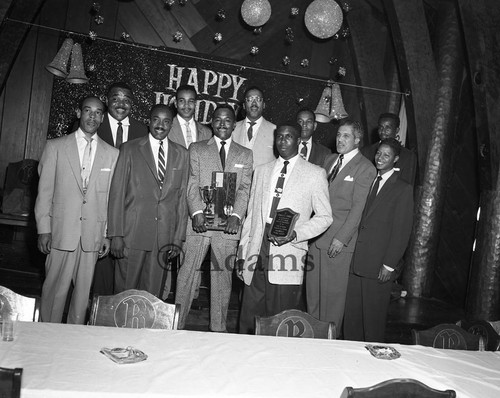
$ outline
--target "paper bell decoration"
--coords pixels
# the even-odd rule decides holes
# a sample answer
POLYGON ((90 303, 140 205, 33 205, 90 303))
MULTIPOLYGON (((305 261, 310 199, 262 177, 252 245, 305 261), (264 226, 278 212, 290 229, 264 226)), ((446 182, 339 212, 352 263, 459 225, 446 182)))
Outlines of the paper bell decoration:
POLYGON ((321 123, 328 123, 334 119, 339 120, 347 117, 348 115, 344 107, 340 87, 337 83, 327 86, 323 91, 322 95, 315 111, 316 120, 321 123))
POLYGON ((89 80, 85 74, 83 59, 81 46, 79 43, 75 43, 72 50, 71 55, 71 64, 70 71, 65 80, 69 83, 74 83, 76 84, 87 83, 89 80))
POLYGON ((61 47, 51 63, 46 66, 46 69, 51 73, 58 77, 66 77, 68 74, 67 69, 70 56, 73 45, 73 40, 70 38, 66 38, 63 43, 61 47))
POLYGON ((268 0, 244 0, 241 7, 241 14, 244 21, 249 25, 253 27, 263 26, 269 19, 271 15, 271 5, 268 0))
POLYGON ((343 19, 343 13, 341 7, 337 4, 335 0, 314 0, 307 8, 305 13, 304 20, 306 27, 311 34, 321 39, 326 39, 332 37, 338 32, 342 25, 343 19))

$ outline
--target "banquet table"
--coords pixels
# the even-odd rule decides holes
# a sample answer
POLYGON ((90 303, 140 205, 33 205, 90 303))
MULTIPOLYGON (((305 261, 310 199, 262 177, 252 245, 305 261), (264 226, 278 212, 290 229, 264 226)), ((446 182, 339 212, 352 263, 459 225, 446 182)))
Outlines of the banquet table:
POLYGON ((18 322, 15 340, 11 342, 0 341, 0 367, 23 368, 21 397, 25 398, 34 397, 236 397, 339 397, 346 386, 361 387, 372 385, 391 378, 414 378, 436 389, 454 389, 459 398, 500 397, 500 352, 483 352, 443 350, 428 347, 391 344, 402 356, 391 360, 374 358, 361 342, 212 333, 204 332, 117 328, 41 323, 18 322), (145 361, 131 364, 117 364, 99 352, 103 348, 124 347, 133 346, 149 356, 145 361))

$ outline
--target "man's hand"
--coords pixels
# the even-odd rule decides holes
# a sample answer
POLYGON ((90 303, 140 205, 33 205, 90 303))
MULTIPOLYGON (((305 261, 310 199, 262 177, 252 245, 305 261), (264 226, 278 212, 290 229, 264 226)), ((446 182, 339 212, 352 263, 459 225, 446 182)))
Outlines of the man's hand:
POLYGON ((235 263, 235 265, 236 273, 239 279, 243 281, 243 269, 245 261, 244 259, 237 259, 235 263))
POLYGON ((52 240, 51 233, 43 233, 38 235, 38 240, 37 244, 38 250, 42 252, 44 254, 49 254, 51 250, 51 242, 52 240))
POLYGON ((285 244, 290 242, 296 238, 296 233, 297 232, 293 231, 290 237, 274 237, 268 236, 268 239, 276 246, 281 246, 285 244))
POLYGON ((382 265, 380 268, 379 272, 378 279, 380 282, 384 283, 390 280, 392 275, 392 272, 382 265))
POLYGON ((110 244, 110 239, 106 238, 104 238, 103 241, 101 248, 101 249, 98 253, 98 258, 102 258, 106 256, 109 252, 111 243, 110 244))
POLYGON ((195 214, 192 220, 192 226, 194 231, 198 233, 202 233, 207 231, 205 214, 201 213, 195 214))
POLYGON ((176 245, 172 245, 172 248, 168 251, 166 256, 168 261, 169 260, 172 259, 176 257, 180 254, 181 250, 181 248, 180 247, 176 245))
POLYGON ((124 257, 124 253, 125 245, 123 237, 117 236, 111 238, 110 253, 111 251, 112 256, 118 259, 122 258, 124 257))
POLYGON ((227 225, 224 232, 228 234, 237 234, 238 231, 241 223, 240 219, 237 216, 233 215, 229 217, 227 221, 227 225))
POLYGON ((330 258, 334 258, 335 256, 341 252, 344 246, 342 242, 335 238, 334 237, 327 252, 330 258))

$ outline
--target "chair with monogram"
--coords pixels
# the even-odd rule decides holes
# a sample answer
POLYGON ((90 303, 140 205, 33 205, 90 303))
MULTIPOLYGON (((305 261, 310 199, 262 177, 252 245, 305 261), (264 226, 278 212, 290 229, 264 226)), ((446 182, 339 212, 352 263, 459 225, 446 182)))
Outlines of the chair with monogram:
POLYGON ((130 328, 167 329, 176 330, 179 316, 180 305, 168 304, 146 291, 130 289, 115 295, 107 296, 95 296, 92 303, 89 325, 130 328))
POLYGON ((336 339, 336 327, 334 322, 329 322, 321 321, 313 317, 310 314, 294 309, 284 311, 271 317, 265 317, 255 316, 255 335, 261 335, 291 337, 307 338, 336 339))
POLYGON ((388 398, 393 397, 416 398, 452 398, 456 397, 456 392, 452 390, 447 390, 443 391, 434 389, 424 384, 417 380, 411 379, 391 379, 369 387, 361 388, 346 387, 342 393, 341 398, 388 398))
POLYGON ((16 293, 6 287, 0 286, 0 315, 3 313, 18 313, 18 320, 33 322, 31 321, 39 322, 39 314, 40 302, 39 298, 27 297, 16 293))
POLYGON ((466 320, 461 320, 456 324, 468 332, 477 335, 482 336, 484 340, 485 346, 485 350, 490 351, 500 351, 500 336, 493 327, 490 322, 483 320, 474 320, 470 321, 466 320))
POLYGON ((454 324, 440 324, 429 329, 418 331, 412 328, 412 343, 416 345, 420 345, 444 349, 484 351, 485 347, 485 343, 483 337, 469 333, 460 327, 454 324))

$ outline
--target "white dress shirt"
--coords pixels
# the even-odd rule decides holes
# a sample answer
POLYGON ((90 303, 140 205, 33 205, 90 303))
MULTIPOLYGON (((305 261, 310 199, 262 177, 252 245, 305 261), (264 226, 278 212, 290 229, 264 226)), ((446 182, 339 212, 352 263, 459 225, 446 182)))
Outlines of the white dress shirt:
POLYGON ((188 122, 179 115, 176 115, 176 116, 181 127, 182 135, 183 133, 184 142, 187 144, 186 124, 188 124, 191 132, 191 139, 193 143, 198 141, 197 138, 197 133, 196 124, 193 116, 188 122))
POLYGON ((158 153, 160 145, 160 142, 163 141, 163 146, 165 158, 165 167, 167 164, 168 160, 167 156, 168 152, 168 140, 166 136, 163 140, 158 140, 155 138, 150 134, 149 135, 149 140, 153 155, 155 163, 157 173, 158 175, 158 153))
MULTIPOLYGON (((79 127, 75 134, 76 138, 80 164, 80 167, 83 167, 83 159, 86 146, 88 141, 85 138, 85 133, 79 127)), ((98 143, 97 138, 97 134, 94 134, 91 138, 91 143, 90 141, 91 149, 91 168, 94 161, 98 143)))
MULTIPOLYGON (((108 117, 110 125, 114 145, 116 145, 117 132, 118 126, 118 121, 115 119, 108 113, 108 117)), ((130 124, 129 117, 127 116, 126 118, 121 121, 123 130, 123 139, 122 141, 123 143, 128 141, 128 132, 130 124)))
POLYGON ((248 140, 248 136, 247 134, 248 130, 251 125, 251 121, 247 118, 245 118, 245 130, 244 139, 242 145, 250 149, 252 149, 254 145, 257 136, 261 125, 263 120, 263 119, 262 115, 260 118, 255 121, 252 130, 252 137, 251 141, 248 140))

